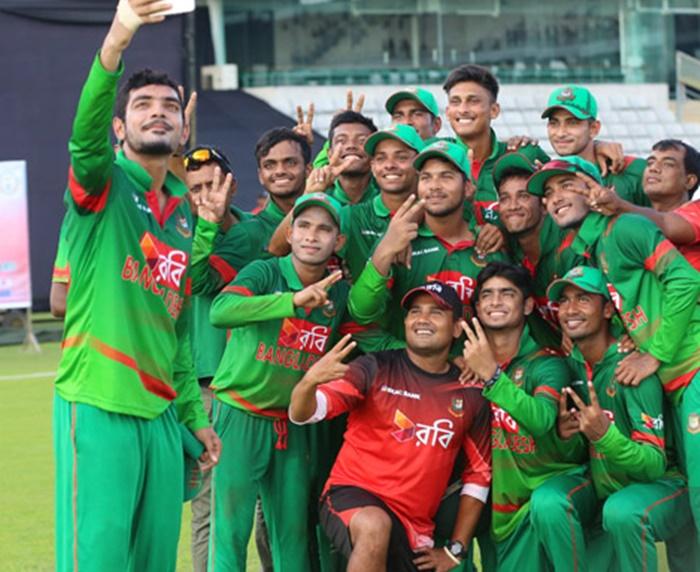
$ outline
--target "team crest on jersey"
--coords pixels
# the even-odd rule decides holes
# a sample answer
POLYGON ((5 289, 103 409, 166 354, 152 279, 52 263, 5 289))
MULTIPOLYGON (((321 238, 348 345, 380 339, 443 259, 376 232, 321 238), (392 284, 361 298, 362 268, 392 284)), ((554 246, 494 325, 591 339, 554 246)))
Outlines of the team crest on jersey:
POLYGON ((325 317, 330 318, 332 318, 336 316, 336 309, 334 304, 332 300, 328 300, 328 301, 322 308, 322 313, 325 317))
POLYGON ((697 413, 693 413, 688 416, 687 429, 689 433, 694 434, 700 433, 700 417, 697 413))
POLYGON ((323 355, 330 336, 330 328, 326 326, 320 325, 298 318, 285 318, 282 324, 277 345, 318 355, 323 355))
POLYGON ((454 289, 464 304, 470 304, 471 300, 476 284, 475 280, 468 276, 464 275, 460 272, 452 270, 447 270, 426 276, 426 281, 437 281, 450 286, 454 289))
POLYGON ((177 217, 176 222, 176 230, 185 238, 189 238, 192 236, 192 232, 186 217, 181 215, 181 216, 177 217))
POLYGON ((513 379, 514 383, 518 386, 522 385, 524 374, 524 369, 523 367, 519 367, 514 370, 513 377, 513 379))
POLYGON ((617 391, 616 386, 614 381, 608 385, 606 389, 606 393, 610 398, 614 398, 615 396, 617 391))
POLYGON ((175 290, 179 290, 181 285, 182 279, 187 268, 188 258, 188 254, 184 251, 175 249, 160 241, 149 232, 145 232, 141 239, 140 245, 148 266, 150 269, 153 277, 159 285, 175 290))
POLYGON ((462 397, 458 398, 452 398, 451 405, 449 409, 449 413, 455 417, 459 418, 463 417, 464 413, 464 401, 462 397))

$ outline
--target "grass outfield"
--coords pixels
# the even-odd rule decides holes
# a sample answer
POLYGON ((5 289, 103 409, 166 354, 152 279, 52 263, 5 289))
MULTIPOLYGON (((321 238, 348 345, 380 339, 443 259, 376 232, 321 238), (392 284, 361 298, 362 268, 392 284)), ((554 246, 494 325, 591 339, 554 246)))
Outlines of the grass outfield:
MULTIPOLYGON (((51 422, 53 391, 53 374, 58 363, 59 351, 57 343, 42 344, 41 354, 25 352, 18 346, 0 346, 0 450, 2 454, 2 469, 0 473, 0 504, 3 516, 0 532, 0 569, 9 572, 46 572, 54 570, 54 526, 53 481, 54 469, 51 430, 51 422)), ((190 530, 190 506, 188 502, 184 507, 178 558, 178 571, 192 571, 189 540, 190 530)), ((260 570, 257 555, 251 542, 248 568, 249 572, 260 570)))
MULTIPOLYGON (((4 518, 0 527, 1 567, 3 571, 40 572, 54 570, 53 507, 53 459, 51 435, 51 415, 53 392, 53 376, 59 356, 58 343, 42 344, 42 354, 24 352, 19 346, 0 346, 0 450, 2 454, 2 470, 0 474, 0 504, 4 518)), ((190 506, 188 502, 184 508, 178 559, 178 571, 192 571, 189 541, 190 529, 190 506)), ((252 539, 249 549, 248 572, 260 570, 252 539)), ((663 547, 660 545, 660 572, 667 572, 663 547)))

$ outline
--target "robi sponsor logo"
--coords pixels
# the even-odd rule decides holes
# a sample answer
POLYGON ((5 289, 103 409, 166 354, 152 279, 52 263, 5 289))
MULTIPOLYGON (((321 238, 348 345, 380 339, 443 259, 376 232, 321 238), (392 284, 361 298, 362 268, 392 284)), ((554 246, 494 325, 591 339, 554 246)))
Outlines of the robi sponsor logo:
POLYGON ((409 442, 416 438, 415 447, 426 446, 436 447, 438 445, 444 449, 448 449, 455 433, 453 420, 445 419, 438 419, 434 421, 432 425, 428 425, 420 423, 415 423, 407 417, 404 413, 397 409, 394 416, 394 424, 399 428, 390 434, 399 442, 404 443, 409 442))
POLYGON ((664 429, 663 413, 657 417, 653 417, 645 413, 641 413, 641 418, 644 425, 647 429, 660 431, 664 429))
POLYGON ((188 258, 188 254, 184 251, 175 249, 160 241, 149 232, 145 232, 140 242, 141 249, 145 257, 147 266, 150 268, 154 279, 159 285, 175 290, 180 289, 182 279, 187 268, 188 258))
POLYGON ((434 281, 441 282, 450 286, 455 290, 464 304, 471 303, 471 299, 473 295, 476 284, 475 280, 468 276, 464 275, 457 271, 450 270, 447 270, 426 276, 426 281, 434 281))
POLYGON ((320 325, 298 318, 286 318, 282 324, 278 340, 278 345, 284 347, 307 352, 317 355, 323 355, 330 335, 330 328, 326 326, 320 325))

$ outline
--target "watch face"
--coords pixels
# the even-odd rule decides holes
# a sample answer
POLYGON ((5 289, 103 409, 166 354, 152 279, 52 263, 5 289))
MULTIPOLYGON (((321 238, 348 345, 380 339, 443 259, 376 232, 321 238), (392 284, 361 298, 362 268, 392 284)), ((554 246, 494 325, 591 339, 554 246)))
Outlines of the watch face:
POLYGON ((457 557, 463 557, 464 547, 460 542, 456 541, 453 541, 455 542, 451 542, 448 546, 448 549, 453 556, 457 557))

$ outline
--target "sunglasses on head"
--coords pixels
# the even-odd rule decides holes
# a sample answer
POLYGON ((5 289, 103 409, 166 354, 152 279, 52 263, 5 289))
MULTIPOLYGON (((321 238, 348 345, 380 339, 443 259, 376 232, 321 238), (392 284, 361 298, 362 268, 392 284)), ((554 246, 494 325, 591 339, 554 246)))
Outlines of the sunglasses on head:
POLYGON ((222 169, 228 172, 234 172, 228 161, 223 155, 223 154, 213 147, 198 147, 187 152, 184 157, 184 165, 186 170, 188 170, 192 167, 198 167, 202 165, 213 161, 219 164, 222 169))

